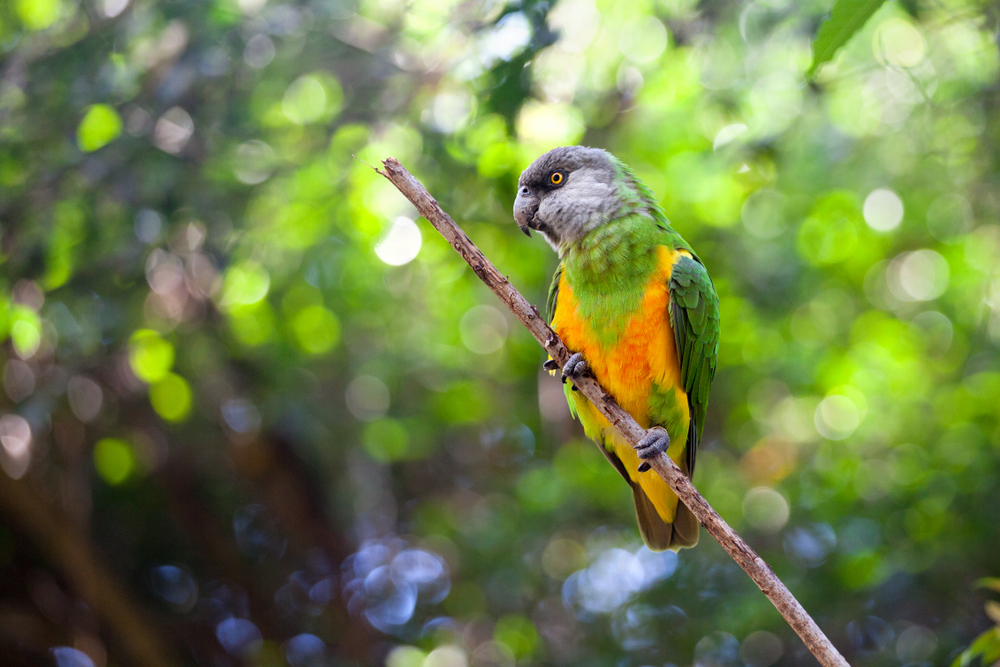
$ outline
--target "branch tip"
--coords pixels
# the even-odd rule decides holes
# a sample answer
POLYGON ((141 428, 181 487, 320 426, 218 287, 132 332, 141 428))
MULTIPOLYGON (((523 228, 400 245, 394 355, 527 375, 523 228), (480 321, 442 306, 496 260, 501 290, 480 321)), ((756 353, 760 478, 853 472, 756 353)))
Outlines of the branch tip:
POLYGON ((367 166, 373 170, 377 173, 385 177, 388 176, 376 167, 370 164, 359 158, 356 154, 352 154, 351 157, 356 160, 367 166))

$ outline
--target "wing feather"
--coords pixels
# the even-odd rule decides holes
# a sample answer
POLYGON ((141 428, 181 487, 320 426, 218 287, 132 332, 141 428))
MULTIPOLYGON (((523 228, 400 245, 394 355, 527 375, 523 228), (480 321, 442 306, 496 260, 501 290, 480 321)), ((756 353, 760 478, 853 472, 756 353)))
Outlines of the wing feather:
POLYGON ((689 401, 690 421, 687 453, 689 474, 693 473, 696 454, 703 430, 708 401, 709 387, 716 370, 719 340, 720 319, 718 298, 713 284, 705 268, 696 258, 683 255, 673 266, 668 288, 671 306, 670 313, 676 348, 681 367, 681 380, 689 401))
POLYGON ((555 311, 558 298, 559 286, 564 267, 561 262, 555 270, 548 292, 546 304, 547 318, 550 325, 555 317, 555 311))

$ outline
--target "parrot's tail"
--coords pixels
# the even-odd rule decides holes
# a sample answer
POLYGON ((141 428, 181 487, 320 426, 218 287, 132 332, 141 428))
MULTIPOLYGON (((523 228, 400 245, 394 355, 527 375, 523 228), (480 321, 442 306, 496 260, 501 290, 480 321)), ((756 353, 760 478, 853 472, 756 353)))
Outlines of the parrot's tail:
POLYGON ((677 502, 676 513, 673 522, 667 522, 662 519, 653 504, 639 485, 635 483, 632 488, 639 528, 643 539, 649 549, 654 551, 675 550, 695 546, 699 539, 699 523, 691 511, 682 502, 677 502))
MULTIPOLYGON (((634 503, 641 535, 646 545, 653 551, 677 550, 698 544, 700 526, 697 520, 687 507, 681 502, 664 479, 654 472, 638 473, 640 460, 631 444, 621 438, 611 439, 611 448, 599 445, 602 452, 632 488, 634 503)), ((671 455, 686 476, 690 477, 687 459, 682 450, 678 456, 671 455)))

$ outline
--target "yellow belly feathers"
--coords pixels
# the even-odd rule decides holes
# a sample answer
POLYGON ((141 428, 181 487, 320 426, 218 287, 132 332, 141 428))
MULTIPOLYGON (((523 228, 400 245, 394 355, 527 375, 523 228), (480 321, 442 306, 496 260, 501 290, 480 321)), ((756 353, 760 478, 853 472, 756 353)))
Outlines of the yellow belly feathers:
MULTIPOLYGON (((579 314, 573 291, 564 273, 560 280, 556 312, 552 326, 571 351, 582 353, 596 379, 643 428, 662 424, 650 423, 649 398, 654 383, 663 388, 674 386, 684 423, 667 425, 672 441, 667 453, 684 469, 683 461, 689 418, 687 396, 680 385, 680 371, 670 319, 668 283, 674 262, 687 253, 659 246, 659 269, 650 277, 640 306, 627 324, 618 342, 612 345, 604 344, 579 314)), ((638 482, 664 521, 673 522, 678 498, 655 472, 638 473, 639 459, 634 450, 588 400, 578 392, 571 396, 587 435, 603 445, 619 458, 633 483, 638 482)))

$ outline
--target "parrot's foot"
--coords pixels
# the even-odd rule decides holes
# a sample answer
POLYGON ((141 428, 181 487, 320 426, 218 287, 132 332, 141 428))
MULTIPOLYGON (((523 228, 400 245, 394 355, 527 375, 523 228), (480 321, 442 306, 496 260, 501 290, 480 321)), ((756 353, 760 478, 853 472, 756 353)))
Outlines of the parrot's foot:
POLYGON ((653 458, 667 451, 670 443, 670 437, 666 430, 660 427, 655 427, 650 429, 646 435, 640 440, 636 447, 636 451, 639 458, 644 460, 639 469, 640 472, 644 472, 649 469, 649 464, 644 461, 653 458))
POLYGON ((543 365, 543 369, 547 371, 554 371, 559 369, 558 362, 552 359, 548 359, 543 365))
POLYGON ((573 379, 578 378, 588 371, 588 366, 581 353, 574 353, 562 368, 562 380, 564 384, 568 378, 573 379))

